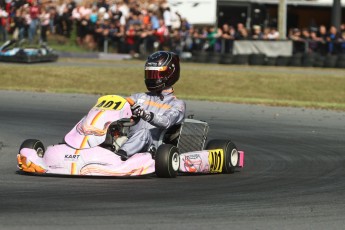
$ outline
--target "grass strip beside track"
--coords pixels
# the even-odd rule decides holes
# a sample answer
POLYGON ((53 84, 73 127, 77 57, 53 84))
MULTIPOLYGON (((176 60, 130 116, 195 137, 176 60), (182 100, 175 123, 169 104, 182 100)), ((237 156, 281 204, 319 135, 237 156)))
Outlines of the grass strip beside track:
MULTIPOLYGON (((204 64, 181 63, 181 77, 175 88, 176 93, 180 98, 189 99, 258 104, 304 107, 345 110, 345 71, 341 69, 263 67, 243 66, 231 66, 204 64)), ((141 92, 146 90, 143 80, 143 61, 113 61, 82 59, 62 59, 57 63, 24 65, 0 63, 0 89, 11 90, 39 91, 50 92, 102 94, 115 94, 128 95, 135 92, 141 92)))

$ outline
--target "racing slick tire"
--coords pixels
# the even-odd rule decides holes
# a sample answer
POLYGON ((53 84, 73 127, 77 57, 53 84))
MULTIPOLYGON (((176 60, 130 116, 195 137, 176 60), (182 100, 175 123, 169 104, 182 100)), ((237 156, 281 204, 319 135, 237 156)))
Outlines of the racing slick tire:
POLYGON ((37 153, 38 156, 42 158, 44 156, 45 150, 43 143, 39 140, 33 139, 27 139, 21 144, 20 149, 20 150, 24 148, 34 149, 37 153))
POLYGON ((206 147, 207 150, 218 149, 223 149, 224 155, 224 162, 223 164, 222 173, 228 174, 229 173, 234 173, 239 160, 239 154, 236 147, 234 143, 229 140, 213 140, 209 141, 206 147))
POLYGON ((158 177, 167 178, 174 178, 177 176, 179 167, 180 165, 180 158, 178 149, 176 146, 169 144, 163 144, 158 147, 158 148, 155 155, 155 172, 158 177))

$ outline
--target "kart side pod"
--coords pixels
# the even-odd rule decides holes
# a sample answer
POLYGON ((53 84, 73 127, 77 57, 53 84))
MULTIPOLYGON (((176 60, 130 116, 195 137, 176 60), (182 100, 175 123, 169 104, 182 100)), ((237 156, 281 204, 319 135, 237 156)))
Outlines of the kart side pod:
POLYGON ((186 173, 235 173, 236 168, 240 168, 244 167, 244 151, 238 151, 235 146, 231 141, 219 140, 214 140, 209 142, 208 147, 215 144, 223 144, 224 148, 209 148, 209 150, 196 151, 192 152, 184 153, 180 155, 180 164, 179 171, 186 173))

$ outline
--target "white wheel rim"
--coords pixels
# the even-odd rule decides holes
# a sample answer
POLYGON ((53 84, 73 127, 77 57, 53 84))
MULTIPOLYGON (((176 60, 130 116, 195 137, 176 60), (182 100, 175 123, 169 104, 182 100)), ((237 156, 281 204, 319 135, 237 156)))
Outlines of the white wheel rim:
POLYGON ((238 151, 235 149, 233 149, 231 153, 231 157, 230 162, 231 160, 231 166, 236 166, 238 163, 238 151))
POLYGON ((179 155, 176 151, 172 156, 172 162, 171 162, 173 170, 176 171, 178 171, 180 163, 180 160, 179 155))
POLYGON ((40 146, 39 149, 38 147, 36 151, 38 156, 42 158, 44 154, 44 152, 42 148, 40 146))

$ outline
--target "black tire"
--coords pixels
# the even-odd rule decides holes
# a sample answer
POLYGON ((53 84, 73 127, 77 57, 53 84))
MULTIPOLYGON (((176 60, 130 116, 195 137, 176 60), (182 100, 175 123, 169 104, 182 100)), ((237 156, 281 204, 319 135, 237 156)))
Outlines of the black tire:
POLYGON ((223 149, 224 155, 224 160, 223 164, 222 173, 228 174, 230 173, 234 173, 239 160, 239 154, 237 150, 237 148, 235 144, 229 140, 212 140, 210 141, 209 141, 206 147, 207 150, 218 149, 223 149))
POLYGON ((294 54, 293 57, 292 55, 289 61, 289 65, 292 66, 302 66, 302 59, 303 55, 302 57, 303 54, 297 53, 298 54, 294 54))
POLYGON ((314 63, 318 55, 314 53, 310 53, 312 54, 304 54, 302 58, 302 66, 306 67, 310 67, 314 66, 314 63))
POLYGON ((222 64, 233 64, 233 60, 234 58, 232 54, 223 54, 220 59, 219 63, 222 64))
POLYGON ((221 58, 221 54, 217 53, 210 53, 207 57, 207 63, 219 64, 217 63, 219 63, 221 58))
POLYGON ((265 60, 265 65, 270 66, 275 66, 276 64, 276 62, 277 58, 275 57, 267 57, 265 60))
POLYGON ((169 144, 164 144, 160 146, 159 146, 156 152, 155 157, 155 172, 158 177, 167 178, 174 178, 177 176, 180 162, 179 153, 178 149, 176 146, 169 144))
POLYGON ((338 59, 336 66, 338 68, 345 68, 345 60, 340 60, 338 59))
POLYGON ((241 65, 248 65, 249 59, 249 55, 235 55, 233 60, 234 64, 241 65))
POLYGON ((264 54, 251 54, 249 57, 249 64, 252 65, 264 65, 265 63, 266 55, 264 54))
POLYGON ((201 63, 207 63, 208 55, 208 53, 204 52, 194 52, 192 55, 192 59, 194 62, 201 63))
POLYGON ((37 154, 39 157, 43 157, 45 152, 45 148, 43 144, 40 140, 32 139, 27 139, 21 144, 20 149, 19 151, 24 148, 27 148, 36 150, 37 154))
POLYGON ((324 62, 324 67, 331 68, 337 67, 336 66, 338 57, 334 55, 330 55, 328 56, 327 56, 324 62))
POLYGON ((288 56, 278 56, 276 60, 276 66, 288 66, 288 65, 290 61, 290 57, 288 56))
POLYGON ((312 66, 317 67, 324 67, 325 57, 323 56, 317 56, 314 61, 314 65, 312 66))

